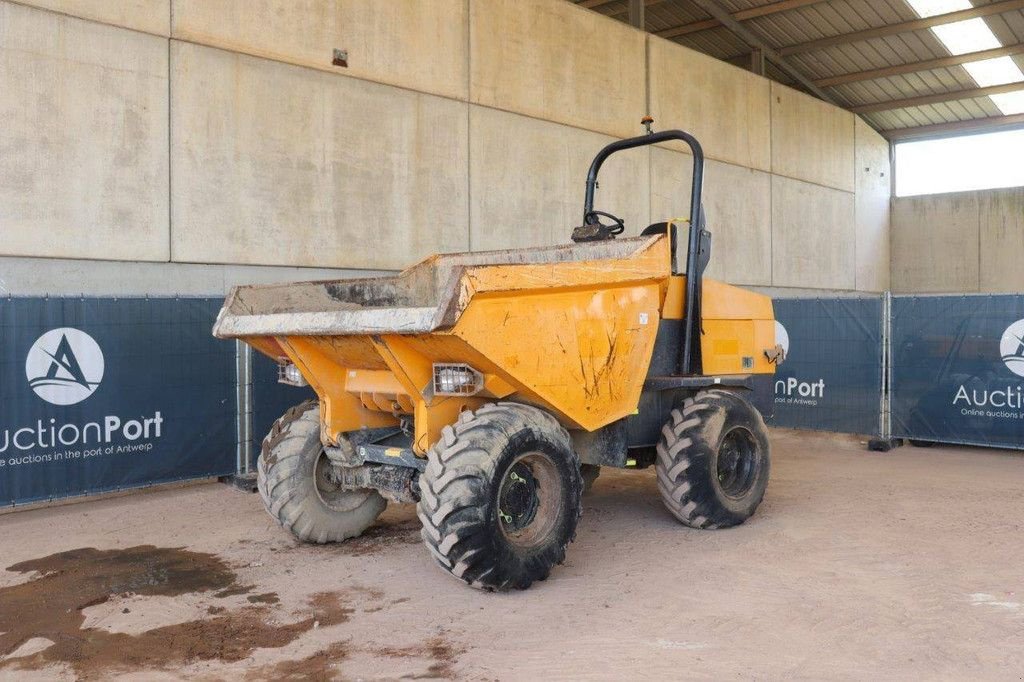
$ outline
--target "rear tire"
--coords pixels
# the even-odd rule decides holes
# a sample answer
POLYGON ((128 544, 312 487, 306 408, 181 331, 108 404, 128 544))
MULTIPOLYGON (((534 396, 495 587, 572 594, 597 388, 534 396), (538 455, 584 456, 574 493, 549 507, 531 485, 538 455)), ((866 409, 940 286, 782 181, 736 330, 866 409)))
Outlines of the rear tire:
POLYGON ((737 393, 713 389, 700 392, 686 399, 681 407, 673 410, 658 442, 656 467, 659 491, 667 508, 681 523, 694 528, 710 529, 734 526, 742 523, 753 514, 763 498, 768 482, 770 466, 770 447, 764 422, 759 412, 737 393))
POLYGON ((320 437, 319 404, 311 400, 292 408, 275 422, 270 432, 264 440, 258 462, 258 488, 268 513, 300 541, 317 543, 336 542, 358 536, 369 527, 386 507, 386 501, 377 491, 368 489, 347 490, 337 485, 331 476, 332 466, 324 450, 320 437))
POLYGON ((567 545, 573 540, 581 509, 582 483, 577 455, 573 451, 568 433, 553 417, 538 408, 512 403, 486 404, 475 412, 463 412, 455 424, 444 427, 441 437, 428 453, 429 465, 421 477, 418 514, 423 524, 422 538, 441 568, 476 588, 492 591, 528 588, 534 581, 547 579, 552 567, 563 562, 567 545))

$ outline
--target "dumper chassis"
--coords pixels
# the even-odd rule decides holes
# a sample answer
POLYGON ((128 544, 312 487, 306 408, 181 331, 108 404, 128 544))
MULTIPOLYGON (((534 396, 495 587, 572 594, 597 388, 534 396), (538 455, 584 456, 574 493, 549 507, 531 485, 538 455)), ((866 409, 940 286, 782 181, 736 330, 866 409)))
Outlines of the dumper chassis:
POLYGON ((761 503, 769 478, 770 448, 762 415, 772 409, 771 376, 783 356, 775 340, 771 300, 703 277, 712 245, 701 202, 704 156, 697 139, 680 130, 652 133, 611 143, 597 154, 588 174, 582 224, 573 231, 573 245, 507 251, 436 255, 393 277, 235 288, 229 296, 213 330, 218 337, 242 339, 278 362, 284 382, 311 386, 318 396, 283 414, 264 441, 258 463, 258 487, 269 513, 300 540, 319 543, 343 541, 365 531, 390 502, 416 503, 425 544, 439 566, 466 583, 487 590, 523 589, 547 577, 575 536, 583 494, 604 467, 656 470, 658 490, 668 511, 684 525, 705 530, 742 524, 761 503), (694 158, 689 221, 656 222, 634 238, 620 238, 625 222, 609 213, 593 210, 598 174, 606 158, 625 149, 682 141, 694 158), (677 230, 688 226, 684 272, 677 267, 677 230))

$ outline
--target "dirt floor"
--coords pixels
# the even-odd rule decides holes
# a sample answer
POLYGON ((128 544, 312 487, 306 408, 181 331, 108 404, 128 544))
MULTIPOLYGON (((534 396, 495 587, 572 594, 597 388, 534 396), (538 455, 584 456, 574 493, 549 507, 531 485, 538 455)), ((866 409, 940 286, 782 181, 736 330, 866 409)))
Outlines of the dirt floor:
POLYGON ((856 440, 776 431, 771 484, 759 513, 741 528, 699 532, 679 526, 660 505, 652 471, 603 473, 586 503, 576 542, 550 579, 525 592, 497 595, 475 591, 439 570, 421 544, 412 507, 391 507, 368 535, 339 546, 298 545, 264 513, 259 498, 216 483, 0 516, 0 657, 0 678, 291 679, 368 679, 431 678, 494 680, 679 678, 700 679, 1019 679, 1024 666, 1024 458, 1016 454, 965 448, 904 449, 871 454, 856 440))

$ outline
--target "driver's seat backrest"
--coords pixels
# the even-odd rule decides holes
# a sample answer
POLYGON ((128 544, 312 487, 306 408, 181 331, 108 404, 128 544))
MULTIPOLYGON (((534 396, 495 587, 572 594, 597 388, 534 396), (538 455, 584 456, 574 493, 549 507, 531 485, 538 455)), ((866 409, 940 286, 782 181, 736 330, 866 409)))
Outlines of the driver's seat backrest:
POLYGON ((673 222, 658 222, 650 225, 641 232, 641 236, 650 236, 659 234, 663 234, 670 228, 670 244, 672 256, 673 270, 676 270, 675 266, 677 250, 677 225, 673 222))

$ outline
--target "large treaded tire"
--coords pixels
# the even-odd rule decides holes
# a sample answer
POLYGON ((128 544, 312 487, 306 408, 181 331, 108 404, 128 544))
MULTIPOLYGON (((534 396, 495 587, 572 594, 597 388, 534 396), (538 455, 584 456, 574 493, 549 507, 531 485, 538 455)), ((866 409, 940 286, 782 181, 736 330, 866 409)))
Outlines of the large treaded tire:
POLYGON ((320 438, 319 404, 312 399, 292 408, 276 421, 263 442, 257 468, 258 488, 268 513, 300 541, 318 543, 337 542, 357 536, 367 529, 386 507, 386 500, 375 490, 333 491, 328 498, 317 489, 317 465, 326 458, 320 438), (334 506, 328 504, 325 499, 332 499, 334 506))
POLYGON ((564 561, 566 546, 573 540, 581 510, 582 483, 578 459, 566 430, 550 415, 534 407, 504 402, 484 405, 475 412, 463 412, 455 424, 444 427, 440 440, 428 452, 428 466, 420 480, 421 497, 417 511, 423 525, 422 538, 441 568, 474 587, 490 591, 527 588, 535 581, 547 578, 553 566, 564 561), (533 462, 526 477, 536 481, 539 502, 527 528, 510 533, 505 516, 499 518, 501 496, 509 480, 524 480, 511 475, 524 462, 533 462), (535 534, 527 542, 518 533, 535 534))
POLYGON ((709 529, 729 527, 741 524, 752 515, 762 500, 767 486, 770 468, 770 447, 764 422, 759 412, 746 400, 734 392, 714 389, 700 392, 686 399, 682 406, 673 410, 658 442, 656 467, 659 491, 668 510, 682 523, 693 528, 709 529), (743 468, 743 477, 730 479, 727 472, 724 486, 718 460, 727 434, 730 438, 730 450, 735 442, 742 443, 744 458, 749 464, 743 468))

